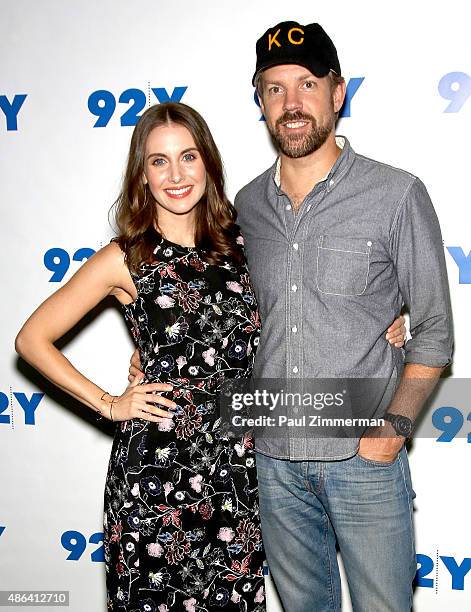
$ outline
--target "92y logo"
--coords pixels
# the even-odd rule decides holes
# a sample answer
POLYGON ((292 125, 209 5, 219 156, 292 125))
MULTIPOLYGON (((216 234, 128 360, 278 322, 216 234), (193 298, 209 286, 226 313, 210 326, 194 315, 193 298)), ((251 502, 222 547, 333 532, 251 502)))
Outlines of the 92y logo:
POLYGON ((10 389, 10 394, 5 393, 0 391, 0 425, 11 425, 13 428, 13 399, 15 399, 18 403, 23 412, 25 425, 36 425, 36 411, 45 394, 41 392, 32 393, 30 399, 24 392, 12 392, 10 389), (11 412, 10 414, 6 413, 9 408, 11 412))
POLYGON ((94 249, 87 247, 78 248, 72 255, 72 259, 67 251, 59 247, 54 247, 45 252, 43 259, 44 264, 47 269, 53 273, 48 282, 61 282, 69 269, 72 260, 77 262, 81 262, 89 258, 95 253, 94 249))
MULTIPOLYGON (((82 557, 86 550, 88 543, 93 544, 99 544, 103 542, 103 532, 98 532, 91 535, 88 539, 80 532, 76 530, 67 530, 61 536, 61 543, 64 549, 69 552, 66 560, 77 561, 82 557)), ((93 562, 104 562, 104 550, 103 545, 90 551, 90 560, 93 562)))
POLYGON ((471 95, 471 76, 463 72, 450 72, 442 77, 438 85, 438 90, 442 98, 449 101, 449 103, 443 112, 448 113, 458 113, 471 95))
POLYGON ((18 116, 19 112, 22 107, 25 100, 28 94, 17 94, 13 96, 11 103, 6 95, 0 95, 0 108, 3 112, 5 116, 6 120, 6 127, 7 131, 14 131, 18 130, 18 116))
MULTIPOLYGON (((88 108, 91 114, 95 115, 98 118, 93 127, 106 127, 115 112, 117 103, 115 95, 111 92, 103 89, 92 92, 88 99, 88 108)), ((131 104, 127 110, 120 117, 120 122, 121 126, 135 126, 139 119, 139 114, 144 108, 148 100, 145 92, 139 89, 131 88, 122 92, 118 98, 118 103, 127 105, 131 104)), ((187 89, 187 86, 180 86, 174 87, 170 95, 166 88, 151 88, 149 84, 148 94, 150 106, 150 93, 152 92, 159 103, 172 102, 180 102, 187 89)))
MULTIPOLYGON (((432 424, 437 430, 442 432, 440 436, 435 440, 438 442, 449 442, 453 441, 463 428, 465 423, 465 417, 468 422, 471 422, 471 411, 466 415, 461 412, 461 410, 453 406, 442 406, 435 410, 432 416, 432 424)), ((467 442, 471 444, 471 431, 467 433, 467 442)))
POLYGON ((448 252, 451 256, 459 269, 459 284, 471 284, 471 252, 470 250, 467 256, 464 251, 461 247, 455 246, 449 246, 451 247, 446 247, 448 252))
POLYGON ((445 584, 447 589, 456 590, 465 590, 465 579, 471 568, 471 558, 464 557, 461 561, 452 556, 439 555, 437 550, 436 559, 424 554, 416 554, 418 567, 415 579, 415 582, 418 587, 438 589, 438 584, 439 578, 437 573, 435 578, 434 570, 440 569, 439 561, 441 561, 448 572, 440 577, 440 583, 443 588, 445 584))

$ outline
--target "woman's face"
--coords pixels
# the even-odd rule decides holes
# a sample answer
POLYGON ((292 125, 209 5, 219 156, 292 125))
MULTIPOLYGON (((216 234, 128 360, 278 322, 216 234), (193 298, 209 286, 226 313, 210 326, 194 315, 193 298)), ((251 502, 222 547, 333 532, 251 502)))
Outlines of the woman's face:
POLYGON ((186 127, 176 124, 162 125, 152 130, 146 140, 144 170, 144 179, 157 203, 159 215, 186 215, 192 213, 205 192, 206 186, 206 170, 191 133, 186 127))

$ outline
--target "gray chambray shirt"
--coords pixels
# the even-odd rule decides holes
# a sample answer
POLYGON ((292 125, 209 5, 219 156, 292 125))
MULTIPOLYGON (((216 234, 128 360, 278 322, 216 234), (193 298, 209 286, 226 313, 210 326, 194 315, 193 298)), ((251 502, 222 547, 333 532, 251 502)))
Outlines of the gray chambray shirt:
MULTIPOLYGON (((450 363, 453 343, 451 310, 442 238, 436 213, 423 183, 411 174, 356 154, 345 137, 336 137, 342 152, 325 179, 316 184, 295 214, 288 197, 279 187, 278 162, 242 189, 234 198, 254 289, 259 303, 262 331, 254 367, 254 377, 277 379, 338 378, 383 378, 386 390, 374 416, 381 416, 392 398, 405 362, 437 367, 450 363), (387 328, 400 313, 403 303, 409 308, 411 336, 404 350, 390 345, 385 338, 387 328)), ((295 460, 333 460, 352 457, 358 449, 358 438, 323 438, 297 437, 294 431, 282 439, 256 437, 256 450, 272 457, 295 460)))

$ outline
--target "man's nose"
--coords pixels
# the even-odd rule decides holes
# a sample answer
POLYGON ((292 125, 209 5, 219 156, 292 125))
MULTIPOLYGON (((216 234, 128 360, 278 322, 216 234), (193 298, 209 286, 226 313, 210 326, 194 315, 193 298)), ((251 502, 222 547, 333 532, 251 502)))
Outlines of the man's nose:
POLYGON ((286 92, 284 100, 283 110, 292 112, 298 110, 302 110, 302 102, 298 92, 297 88, 292 90, 288 89, 286 92))

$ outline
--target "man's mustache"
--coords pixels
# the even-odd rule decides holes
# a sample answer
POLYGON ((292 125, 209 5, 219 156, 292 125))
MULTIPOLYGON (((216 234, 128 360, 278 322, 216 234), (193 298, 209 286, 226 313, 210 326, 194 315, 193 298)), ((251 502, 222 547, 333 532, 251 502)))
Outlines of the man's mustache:
POLYGON ((313 125, 317 124, 315 119, 312 115, 298 111, 294 112, 286 112, 276 120, 276 126, 278 126, 288 122, 303 121, 310 121, 313 125))

